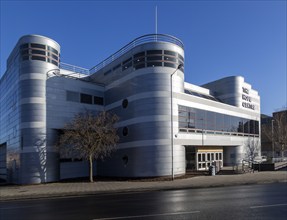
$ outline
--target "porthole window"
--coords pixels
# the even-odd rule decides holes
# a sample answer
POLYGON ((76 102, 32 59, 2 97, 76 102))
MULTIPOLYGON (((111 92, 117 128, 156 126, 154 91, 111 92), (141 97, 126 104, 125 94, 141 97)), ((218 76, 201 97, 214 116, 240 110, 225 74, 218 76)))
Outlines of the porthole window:
POLYGON ((128 100, 126 99, 125 98, 122 102, 122 106, 123 108, 127 108, 128 104, 128 100))
POLYGON ((123 129, 123 136, 127 136, 128 134, 128 129, 129 128, 125 127, 123 129))
POLYGON ((129 156, 125 155, 122 157, 122 159, 124 166, 127 166, 128 162, 128 157, 129 156))

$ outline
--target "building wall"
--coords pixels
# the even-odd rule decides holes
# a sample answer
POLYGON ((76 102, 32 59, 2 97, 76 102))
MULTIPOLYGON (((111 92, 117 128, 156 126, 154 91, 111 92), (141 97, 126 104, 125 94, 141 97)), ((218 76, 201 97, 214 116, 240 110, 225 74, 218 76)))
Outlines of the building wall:
POLYGON ((251 85, 245 82, 243 77, 239 76, 231 76, 222 79, 216 80, 216 81, 205 84, 203 87, 211 90, 215 96, 222 100, 224 103, 235 106, 239 108, 240 108, 251 111, 260 112, 260 98, 257 91, 253 90, 251 85))
POLYGON ((7 165, 9 181, 17 183, 25 184, 45 182, 58 180, 58 167, 54 165, 57 160, 57 154, 46 149, 46 143, 47 138, 46 127, 46 73, 52 69, 58 68, 59 60, 60 46, 54 41, 48 38, 36 35, 28 35, 20 38, 9 58, 7 64, 7 71, 1 79, 1 89, 3 89, 1 104, 3 115, 1 119, 3 126, 7 125, 13 127, 10 132, 5 133, 6 127, 1 127, 1 143, 6 143, 7 149, 7 165), (14 104, 11 109, 11 105, 5 105, 7 101, 14 104), (10 123, 13 117, 14 123, 10 123), (8 117, 4 114, 10 114, 8 117))
MULTIPOLYGON (((113 80, 105 80, 100 72, 93 75, 96 80, 101 80, 106 83, 105 97, 106 109, 114 112, 119 116, 120 120, 118 126, 120 137, 120 143, 117 151, 112 157, 99 164, 98 174, 101 175, 139 177, 162 176, 171 175, 172 170, 171 147, 171 113, 170 84, 171 80, 170 76, 177 68, 164 67, 162 63, 163 66, 147 67, 135 70, 133 66, 121 72, 110 73, 109 78, 113 80), (128 101, 127 107, 123 107, 123 99, 128 101), (124 130, 128 130, 128 134, 124 134, 124 130), (128 162, 125 161, 128 157, 128 162)), ((183 50, 176 45, 165 43, 152 43, 140 46, 127 53, 122 57, 109 65, 103 72, 138 53, 151 50, 160 50, 163 58, 165 50, 172 51, 184 56, 183 50)), ((185 171, 185 152, 183 146, 176 146, 174 152, 175 174, 183 174, 185 171)), ((173 91, 183 91, 184 76, 182 70, 178 70, 173 79, 173 91)), ((146 58, 146 65, 148 65, 148 58, 146 58)), ((149 57, 148 52, 146 52, 146 57, 149 57)))
POLYGON ((18 60, 19 56, 14 54, 15 64, 8 69, 0 80, 0 141, 1 151, 0 164, 1 162, 0 178, 4 179, 11 182, 18 181, 20 161, 19 158, 21 142, 20 123, 19 93, 19 64, 18 60))
MULTIPOLYGON (((222 131, 218 129, 213 131, 208 129, 207 116, 204 116, 203 121, 196 125, 195 129, 182 129, 179 125, 179 116, 178 114, 174 116, 174 131, 176 135, 175 144, 178 144, 186 146, 214 146, 212 147, 221 146, 224 150, 224 165, 232 165, 241 163, 244 158, 245 160, 248 156, 247 144, 255 140, 255 141, 259 148, 256 153, 261 156, 260 147, 260 113, 259 109, 255 110, 251 110, 223 103, 224 102, 215 101, 183 93, 176 94, 177 99, 176 100, 177 106, 184 106, 206 111, 227 115, 227 116, 238 117, 248 120, 258 121, 258 134, 250 134, 239 132, 236 130, 230 130, 222 131)), ((184 87, 206 94, 210 94, 212 92, 202 90, 201 88, 193 87, 187 84, 184 87)), ((174 112, 179 112, 178 107, 174 112)))
POLYGON ((21 117, 20 118, 21 138, 22 142, 20 158, 20 181, 22 184, 47 182, 56 181, 59 179, 59 173, 57 163, 58 157, 56 152, 54 152, 47 148, 47 138, 46 89, 46 75, 49 70, 58 68, 59 62, 60 46, 54 41, 48 38, 32 35, 21 38, 16 46, 20 47, 21 59, 21 64, 19 70, 20 104, 21 117), (52 63, 48 62, 47 57, 52 57, 52 51, 47 47, 51 47, 58 52, 53 55, 58 62, 52 63), (27 50, 22 48, 22 45, 28 45, 28 48, 34 48, 27 50), (37 54, 43 52, 46 57, 35 55, 37 54), (25 51, 33 55, 25 56, 25 51), (39 58, 44 60, 35 60, 39 58))
MULTIPOLYGON (((58 148, 56 146, 59 134, 59 130, 62 130, 66 124, 70 122, 77 113, 88 111, 92 111, 96 113, 104 109, 104 105, 89 104, 81 103, 81 94, 88 94, 93 96, 102 97, 104 96, 104 87, 91 83, 70 78, 64 76, 60 77, 55 76, 47 79, 47 101, 46 99, 47 107, 47 149, 56 153, 58 152, 58 148), (72 92, 78 98, 72 100, 72 101, 68 99, 68 92, 72 92)), ((58 173, 60 179, 80 177, 89 176, 89 169, 88 164, 83 161, 81 162, 74 162, 66 161, 67 158, 60 158, 56 163, 59 168, 59 175, 58 173)), ((94 171, 94 175, 96 175, 96 168, 94 171)))
MULTIPOLYGON (((75 114, 87 110, 98 112, 104 110, 110 111, 118 115, 120 119, 117 125, 120 140, 117 146, 117 151, 109 158, 102 162, 97 163, 95 173, 105 176, 138 177, 181 175, 186 172, 186 149, 191 146, 196 148, 200 153, 204 153, 205 146, 208 153, 215 149, 223 149, 223 160, 226 165, 238 164, 245 156, 245 143, 250 139, 250 135, 227 132, 202 132, 197 128, 196 132, 191 132, 187 128, 184 132, 179 125, 179 105, 252 120, 260 121, 260 98, 257 92, 241 77, 229 77, 209 83, 201 87, 184 82, 184 68, 177 69, 179 65, 184 63, 184 52, 182 47, 170 42, 155 42, 143 43, 127 51, 107 65, 88 76, 75 69, 59 69, 59 59, 60 47, 56 42, 48 38, 35 35, 29 35, 20 39, 8 60, 7 71, 0 81, 0 132, 0 164, 5 163, 8 169, 0 169, 0 176, 5 177, 16 183, 39 183, 56 181, 60 179, 86 175, 85 171, 81 172, 87 165, 83 162, 74 162, 62 163, 55 145, 59 130, 63 129, 64 125, 72 119, 75 114), (103 98, 103 103, 83 103, 81 99, 82 94, 103 98), (208 99, 186 93, 185 89, 211 97, 208 99), (34 43, 45 46, 41 49, 31 48, 34 43), (20 46, 27 44, 27 48, 20 46)), ((253 139, 260 140, 260 130, 258 135, 253 135, 253 139)))

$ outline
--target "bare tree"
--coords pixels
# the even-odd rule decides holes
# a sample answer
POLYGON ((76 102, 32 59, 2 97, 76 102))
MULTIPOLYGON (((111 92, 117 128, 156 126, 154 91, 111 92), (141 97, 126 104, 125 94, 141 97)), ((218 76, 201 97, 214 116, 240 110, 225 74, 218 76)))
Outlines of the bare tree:
POLYGON ((70 123, 67 124, 64 128, 63 133, 60 137, 59 144, 60 150, 60 154, 67 156, 71 158, 77 158, 89 161, 90 177, 90 182, 93 182, 93 161, 100 159, 102 160, 110 155, 114 151, 119 138, 117 134, 117 130, 114 125, 118 121, 118 117, 114 114, 103 111, 96 115, 90 111, 86 111, 83 113, 77 114, 70 123))
POLYGON ((245 148, 246 158, 248 158, 248 162, 249 160, 252 164, 253 163, 256 156, 258 156, 258 155, 260 148, 260 144, 258 139, 251 138, 247 138, 249 139, 245 142, 245 148))
POLYGON ((268 124, 263 126, 262 128, 262 132, 265 137, 271 141, 269 142, 273 142, 275 149, 273 150, 281 152, 281 155, 283 158, 284 154, 285 149, 286 151, 287 145, 287 110, 284 111, 273 113, 273 130, 272 128, 272 124, 268 124))

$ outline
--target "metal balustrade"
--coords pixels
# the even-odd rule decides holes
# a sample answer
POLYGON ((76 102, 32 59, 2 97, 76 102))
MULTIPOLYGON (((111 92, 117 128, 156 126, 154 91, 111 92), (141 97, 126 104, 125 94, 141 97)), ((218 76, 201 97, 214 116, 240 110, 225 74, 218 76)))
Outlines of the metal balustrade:
POLYGON ((89 70, 84 68, 69 64, 61 62, 60 64, 60 68, 63 69, 77 73, 88 75, 92 74, 98 71, 106 66, 135 47, 146 43, 159 42, 165 42, 174 44, 182 48, 184 47, 182 41, 170 35, 160 34, 149 34, 137 38, 123 47, 115 53, 94 67, 89 70))
POLYGON ((159 42, 163 42, 172 43, 182 48, 184 47, 182 41, 172 36, 163 34, 149 34, 147 35, 142 36, 138 38, 137 38, 128 44, 106 59, 94 67, 90 69, 90 74, 92 74, 98 71, 106 66, 118 58, 123 55, 127 52, 135 47, 146 43, 159 42))
POLYGON ((247 137, 259 137, 259 135, 257 134, 251 134, 236 132, 219 131, 211 130, 200 129, 190 128, 179 128, 179 132, 182 133, 196 133, 205 134, 222 135, 236 136, 247 137))
POLYGON ((60 69, 62 69, 74 72, 74 73, 78 73, 88 75, 90 74, 89 69, 87 69, 73 65, 72 65, 65 63, 61 62, 60 65, 60 69))

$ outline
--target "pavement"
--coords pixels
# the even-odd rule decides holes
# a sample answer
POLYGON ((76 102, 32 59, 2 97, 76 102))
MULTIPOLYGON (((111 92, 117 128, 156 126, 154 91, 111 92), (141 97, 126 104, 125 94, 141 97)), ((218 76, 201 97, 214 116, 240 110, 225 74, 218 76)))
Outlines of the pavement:
POLYGON ((4 201, 26 199, 48 198, 57 197, 77 196, 90 195, 95 195, 104 193, 108 194, 132 192, 137 192, 161 190, 189 189, 196 188, 200 188, 219 187, 240 185, 259 184, 263 184, 279 182, 285 182, 287 185, 287 171, 267 171, 265 172, 260 172, 239 174, 227 175, 203 176, 196 176, 188 178, 178 179, 167 181, 136 181, 132 180, 128 181, 96 181, 92 183, 86 182, 62 182, 32 185, 4 185, 0 186, 0 201, 4 201))

